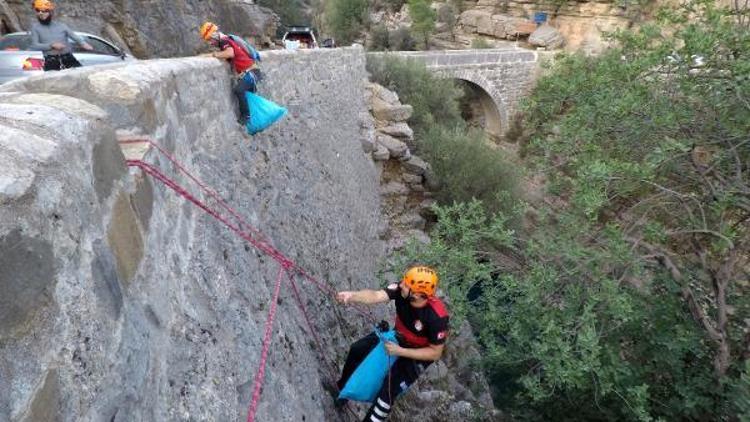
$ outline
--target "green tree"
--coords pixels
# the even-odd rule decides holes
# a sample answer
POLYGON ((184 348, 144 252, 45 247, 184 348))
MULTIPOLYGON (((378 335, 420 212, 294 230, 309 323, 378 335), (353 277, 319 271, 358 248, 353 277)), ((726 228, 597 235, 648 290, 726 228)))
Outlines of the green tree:
POLYGON ((329 32, 334 36, 339 45, 346 45, 350 43, 361 34, 364 29, 367 18, 368 3, 367 0, 331 0, 327 5, 326 15, 329 32))
POLYGON ((277 30, 277 36, 281 37, 285 31, 285 26, 298 25, 302 23, 307 23, 309 17, 304 14, 305 9, 301 0, 259 0, 257 4, 271 9, 278 15, 281 21, 281 25, 277 30))
POLYGON ((461 117, 458 100, 463 93, 451 80, 441 79, 431 74, 421 62, 386 55, 368 59, 368 69, 375 81, 399 93, 401 101, 412 106, 414 110, 409 122, 415 133, 415 141, 412 150, 430 162, 441 185, 436 193, 439 201, 444 204, 481 199, 490 211, 507 210, 510 203, 506 198, 516 196, 519 175, 514 165, 507 160, 502 150, 493 148, 482 131, 468 129, 461 117))
POLYGON ((422 40, 424 44, 424 49, 428 49, 429 45, 429 37, 435 29, 435 22, 437 14, 430 6, 430 0, 408 0, 409 12, 412 19, 412 24, 411 28, 416 37, 422 40))
POLYGON ((750 364, 750 301, 747 296, 750 262, 750 41, 746 11, 717 8, 713 1, 697 0, 680 9, 660 11, 658 25, 615 34, 613 48, 596 58, 573 54, 559 56, 525 103, 524 157, 531 170, 544 173, 549 185, 548 201, 529 207, 518 205, 487 213, 487 205, 471 202, 436 208, 439 220, 429 245, 412 244, 402 259, 436 264, 453 307, 473 324, 484 350, 485 364, 497 401, 518 420, 747 420, 750 364), (525 225, 515 225, 522 215, 525 225))
POLYGON ((381 24, 374 27, 371 31, 371 33, 369 49, 373 51, 382 51, 390 49, 390 34, 386 26, 381 24))

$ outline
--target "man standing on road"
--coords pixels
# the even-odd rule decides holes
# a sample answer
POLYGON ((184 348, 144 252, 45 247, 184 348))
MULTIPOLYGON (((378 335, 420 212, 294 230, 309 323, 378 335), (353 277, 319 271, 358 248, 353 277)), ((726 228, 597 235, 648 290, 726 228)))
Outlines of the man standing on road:
POLYGON ((53 2, 48 0, 34 0, 33 7, 38 20, 31 28, 32 42, 30 48, 34 50, 42 50, 44 57, 44 71, 59 70, 82 66, 73 55, 70 40, 72 39, 85 50, 93 50, 92 46, 86 42, 65 24, 53 20, 55 6, 53 2))

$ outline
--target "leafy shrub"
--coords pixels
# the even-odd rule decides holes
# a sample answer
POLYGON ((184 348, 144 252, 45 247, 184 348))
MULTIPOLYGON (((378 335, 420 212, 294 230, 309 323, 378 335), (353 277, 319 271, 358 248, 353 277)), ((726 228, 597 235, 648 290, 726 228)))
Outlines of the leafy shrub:
POLYGON ((364 29, 367 18, 368 4, 367 0, 331 0, 327 5, 326 13, 329 32, 333 35, 339 45, 347 45, 357 38, 364 29))
MULTIPOLYGON (((500 207, 475 201, 435 207, 439 218, 429 245, 413 243, 400 259, 436 265, 453 311, 469 319, 479 337, 495 399, 514 420, 744 421, 750 408, 750 358, 747 325, 750 315, 747 284, 750 249, 750 72, 750 33, 746 13, 718 8, 712 0, 694 0, 684 8, 659 11, 660 25, 616 34, 617 45, 599 57, 563 55, 540 81, 524 107, 525 127, 519 133, 532 168, 544 172, 555 197, 531 210, 507 203, 500 207), (514 230, 513 221, 521 210, 527 218, 524 231, 514 230)), ((462 164, 478 158, 452 148, 452 141, 472 136, 437 127, 436 108, 419 115, 424 151, 438 171, 467 172, 462 164)), ((458 179, 452 190, 468 190, 484 181, 458 179)), ((465 138, 461 144, 471 149, 475 145, 465 138)), ((407 77, 391 76, 401 85, 407 77)))
POLYGON ((414 112, 409 122, 410 126, 419 134, 425 132, 434 125, 439 124, 450 128, 462 123, 457 99, 462 95, 462 91, 449 80, 439 78, 430 73, 421 61, 405 60, 395 56, 386 55, 375 59, 369 58, 367 65, 374 81, 398 93, 402 103, 412 105, 414 112))
POLYGON ((468 202, 474 199, 482 201, 489 212, 509 211, 514 203, 508 199, 517 197, 519 175, 516 165, 508 161, 503 151, 492 147, 487 140, 484 132, 478 129, 468 129, 460 125, 450 129, 436 124, 420 137, 419 144, 422 155, 431 165, 441 185, 436 197, 441 203, 448 204, 454 202, 468 202))
POLYGON ((406 0, 383 0, 387 8, 390 12, 395 12, 400 11, 404 4, 406 4, 406 0))
POLYGON ((434 32, 435 26, 436 13, 431 6, 431 1, 427 0, 408 0, 409 11, 412 21, 411 29, 417 39, 418 38, 422 40, 424 48, 428 50, 429 42, 429 36, 434 32))
POLYGON ((278 29, 282 36, 286 26, 297 25, 307 21, 307 18, 304 14, 305 7, 302 0, 258 0, 258 4, 272 10, 278 15, 281 20, 281 24, 278 29))
POLYGON ((382 24, 376 26, 371 30, 370 34, 370 38, 369 49, 373 51, 382 51, 390 49, 390 45, 389 32, 386 26, 382 24))
POLYGON ((394 51, 411 51, 416 50, 416 42, 412 36, 410 30, 406 27, 402 26, 395 30, 389 32, 389 41, 390 49, 394 51))
POLYGON ((411 104, 414 111, 409 123, 415 132, 415 152, 431 163, 441 186, 437 194, 442 203, 470 201, 474 198, 482 199, 491 211, 507 209, 504 196, 516 194, 518 175, 512 170, 514 166, 507 162, 502 152, 492 148, 481 131, 467 129, 461 117, 458 100, 464 92, 452 82, 432 75, 421 62, 386 55, 376 59, 368 58, 368 70, 372 73, 373 80, 397 92, 403 104, 411 104))

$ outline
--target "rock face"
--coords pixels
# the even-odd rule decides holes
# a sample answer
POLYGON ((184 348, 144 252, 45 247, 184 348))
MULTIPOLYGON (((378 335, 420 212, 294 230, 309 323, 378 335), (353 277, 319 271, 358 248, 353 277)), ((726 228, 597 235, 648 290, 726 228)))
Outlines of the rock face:
MULTIPOLYGON (((386 241, 388 253, 402 249, 410 239, 429 244, 429 236, 425 233, 427 221, 434 218, 430 209, 434 202, 430 190, 435 188, 433 172, 430 165, 418 156, 412 154, 407 143, 413 140, 413 132, 406 122, 412 113, 412 106, 401 104, 397 94, 378 84, 368 83, 365 97, 369 102, 374 121, 375 151, 370 151, 380 173, 381 183, 380 192, 384 215, 388 223, 380 234, 382 239, 386 241), (398 135, 388 129, 397 126, 403 128, 398 135), (403 112, 387 114, 384 110, 403 110, 403 112)), ((480 356, 470 326, 465 323, 452 329, 452 336, 447 346, 444 358, 430 367, 417 383, 419 387, 410 389, 395 408, 390 420, 394 422, 408 422, 416 420, 435 421, 500 421, 502 415, 496 411, 484 376, 473 368, 480 356)))
MULTIPOLYGON (((441 0, 432 2, 432 7, 437 13, 436 30, 430 40, 431 49, 469 49, 478 40, 488 47, 506 47, 513 44, 534 48, 554 49, 563 47, 570 50, 581 50, 587 53, 597 53, 608 47, 604 34, 620 28, 629 27, 649 18, 653 10, 660 6, 669 4, 662 0, 641 5, 633 3, 625 4, 609 0, 586 1, 582 0, 565 2, 558 5, 549 2, 530 0, 468 0, 459 2, 441 0), (536 13, 546 13, 548 26, 555 29, 559 35, 552 41, 540 43, 538 36, 532 43, 528 37, 539 28, 534 19, 536 13)), ((406 6, 399 11, 388 11, 387 6, 370 14, 370 21, 375 24, 382 24, 390 30, 409 27, 412 23, 406 6)))
POLYGON ((549 48, 553 49, 561 47, 564 45, 564 39, 560 32, 551 26, 545 24, 535 29, 533 33, 530 34, 528 41, 533 46, 549 48))
MULTIPOLYGON (((192 173, 216 190, 273 244, 319 279, 337 288, 375 287, 377 263, 386 250, 377 233, 382 225, 376 165, 361 151, 359 113, 367 111, 363 100, 364 54, 357 48, 294 53, 269 51, 265 58, 266 79, 260 93, 288 107, 291 113, 271 129, 252 138, 244 135, 236 123, 228 69, 216 59, 199 58, 144 61, 129 66, 95 67, 66 71, 4 85, 0 97, 0 266, 0 421, 82 420, 99 421, 164 420, 244 420, 260 356, 264 323, 280 266, 157 181, 136 169, 127 170, 117 140, 147 136, 160 144, 192 173)), ((339 307, 310 283, 297 277, 300 294, 325 349, 317 351, 287 281, 281 293, 257 420, 341 420, 322 384, 333 365, 339 365, 351 339, 365 332, 369 324, 350 309, 339 307)), ((163 155, 152 149, 144 158, 196 194, 198 186, 179 174, 163 155)))
MULTIPOLYGON (((191 55, 203 47, 203 42, 198 35, 198 29, 203 21, 210 20, 218 24, 222 30, 251 38, 259 45, 269 45, 278 24, 278 17, 269 10, 247 0, 201 0, 151 1, 138 0, 106 1, 66 0, 57 2, 56 16, 75 30, 98 34, 124 46, 138 58, 169 57, 191 55)), ((7 31, 28 30, 35 18, 29 0, 0 0, 0 20, 7 31)))
POLYGON ((427 219, 431 217, 430 202, 424 202, 433 195, 424 187, 425 178, 424 174, 431 170, 430 165, 411 153, 408 143, 414 139, 413 131, 406 122, 412 115, 412 106, 401 104, 397 94, 378 84, 368 83, 366 97, 369 101, 375 125, 375 150, 371 153, 381 174, 381 193, 384 206, 383 210, 389 223, 381 235, 388 243, 390 251, 401 249, 411 237, 429 243, 429 238, 425 232, 427 219), (383 112, 388 109, 395 112, 383 112))
MULTIPOLYGON (((142 158, 202 200, 208 198, 161 153, 143 144, 117 144, 148 137, 219 194, 263 235, 255 236, 274 246, 332 289, 374 288, 378 263, 386 258, 389 215, 381 214, 385 192, 404 199, 404 210, 426 209, 431 201, 422 184, 430 167, 392 142, 398 158, 376 141, 379 126, 393 123, 373 120, 365 100, 365 58, 361 48, 265 53, 265 78, 259 93, 288 107, 289 115, 267 131, 250 138, 236 124, 228 67, 210 58, 171 59, 64 71, 13 82, 0 87, 0 269, 0 421, 244 420, 260 358, 264 327, 280 265, 152 177, 124 164, 126 158, 142 158), (384 165, 373 161, 373 146, 383 148, 399 177, 379 188, 384 165)), ((351 341, 364 335, 372 325, 370 319, 332 303, 330 292, 296 277, 300 296, 322 348, 313 340, 288 281, 282 285, 257 420, 356 421, 356 417, 335 410, 323 385, 335 377, 351 341)), ((468 330, 461 328, 442 364, 436 364, 397 409, 427 404, 459 419, 470 411, 491 408, 486 382, 469 367, 472 345, 468 330)), ((396 215, 402 231, 426 239, 421 218, 412 211, 396 215)), ((374 318, 390 317, 393 311, 383 306, 373 310, 374 318)), ((413 414, 395 414, 393 421, 411 421, 413 414)), ((400 111, 409 107, 389 102, 400 111)), ((366 405, 354 409, 363 416, 366 405)))

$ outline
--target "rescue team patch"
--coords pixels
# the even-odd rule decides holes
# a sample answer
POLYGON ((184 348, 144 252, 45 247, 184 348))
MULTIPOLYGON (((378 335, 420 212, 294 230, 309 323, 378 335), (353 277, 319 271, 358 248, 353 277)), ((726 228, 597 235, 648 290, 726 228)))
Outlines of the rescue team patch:
POLYGON ((419 320, 415 320, 414 325, 415 328, 417 332, 418 332, 422 331, 423 327, 423 325, 421 321, 419 320))
POLYGON ((441 340, 445 339, 446 335, 447 335, 446 331, 442 331, 437 334, 437 339, 441 340))

